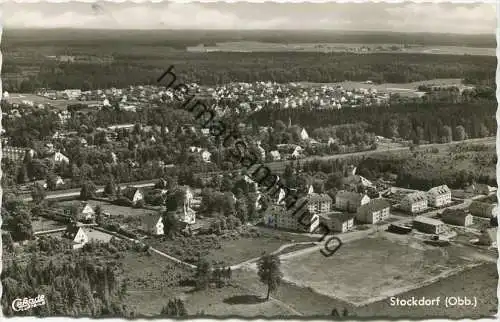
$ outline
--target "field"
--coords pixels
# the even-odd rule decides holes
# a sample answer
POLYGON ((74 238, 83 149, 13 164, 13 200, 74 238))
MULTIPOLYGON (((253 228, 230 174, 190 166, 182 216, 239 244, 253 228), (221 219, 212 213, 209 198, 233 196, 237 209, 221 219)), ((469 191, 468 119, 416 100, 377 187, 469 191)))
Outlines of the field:
MULTIPOLYGON (((197 255, 200 251, 207 260, 214 262, 223 262, 229 265, 234 265, 261 256, 263 252, 273 252, 278 250, 282 246, 300 242, 315 242, 318 240, 311 237, 285 232, 273 230, 261 227, 255 227, 253 232, 226 234, 220 237, 213 235, 202 235, 190 237, 178 237, 173 240, 165 239, 152 239, 147 241, 151 246, 167 253, 182 260, 196 264, 197 255)), ((284 248, 283 252, 290 251, 290 250, 284 248)))
POLYGON ((54 229, 63 228, 65 227, 65 225, 59 222, 41 217, 40 216, 37 220, 33 219, 31 223, 32 223, 33 231, 36 232, 50 230, 54 229))
POLYGON ((62 99, 52 100, 48 98, 40 96, 33 94, 29 94, 9 93, 9 102, 14 103, 20 104, 24 101, 31 101, 37 104, 51 104, 55 108, 59 110, 66 110, 67 106, 71 104, 78 104, 82 103, 89 104, 93 102, 83 102, 76 100, 66 100, 62 99))
MULTIPOLYGON (((94 209, 98 204, 104 212, 108 212, 111 218, 123 216, 124 217, 141 217, 154 212, 154 210, 145 209, 141 208, 135 208, 115 205, 104 201, 90 200, 88 202, 94 209)), ((81 201, 72 201, 68 202, 60 202, 59 205, 62 206, 69 206, 75 204, 77 204, 81 201)))
POLYGON ((482 48, 455 46, 414 46, 407 48, 401 48, 401 44, 384 44, 340 43, 330 43, 326 42, 318 43, 280 43, 249 41, 237 41, 235 42, 223 42, 217 43, 213 46, 208 46, 202 47, 196 46, 186 48, 190 52, 198 52, 202 51, 211 52, 215 51, 228 52, 353 52, 366 54, 373 53, 388 53, 429 54, 464 55, 478 55, 495 56, 495 48, 482 48))
POLYGON ((422 285, 435 277, 448 274, 453 271, 475 263, 473 258, 462 257, 457 255, 460 251, 452 248, 437 248, 425 245, 415 240, 408 242, 382 236, 355 241, 346 245, 339 250, 334 257, 325 257, 318 253, 312 253, 284 261, 283 268, 286 279, 300 286, 311 287, 320 293, 358 305, 368 304, 422 285), (310 272, 316 272, 311 276, 310 272))
MULTIPOLYGON (((399 294, 398 298, 419 297, 424 296, 431 298, 441 295, 443 301, 444 296, 458 296, 477 297, 477 307, 461 307, 447 308, 443 305, 438 307, 404 307, 390 306, 390 302, 386 299, 366 305, 358 307, 342 300, 333 298, 316 292, 312 289, 289 283, 283 283, 273 297, 285 303, 290 307, 306 316, 321 316, 330 315, 332 309, 336 308, 340 314, 345 307, 348 311, 350 316, 365 317, 420 318, 444 317, 449 318, 475 318, 491 316, 497 312, 497 302, 496 293, 498 276, 495 263, 488 263, 440 280, 430 285, 399 294)), ((265 293, 265 287, 259 282, 255 272, 240 271, 238 276, 240 281, 265 293)))
POLYGON ((263 294, 257 293, 236 285, 219 289, 215 288, 193 292, 191 286, 179 286, 178 282, 190 277, 193 272, 183 267, 178 266, 156 254, 150 256, 143 254, 127 252, 124 258, 120 259, 122 266, 122 275, 127 281, 128 295, 125 301, 128 307, 132 308, 136 315, 153 316, 158 315, 169 300, 176 297, 184 300, 188 314, 195 314, 203 312, 207 315, 220 315, 237 314, 243 316, 252 316, 261 315, 266 316, 291 314, 289 310, 283 305, 274 301, 264 302, 260 298, 263 294))

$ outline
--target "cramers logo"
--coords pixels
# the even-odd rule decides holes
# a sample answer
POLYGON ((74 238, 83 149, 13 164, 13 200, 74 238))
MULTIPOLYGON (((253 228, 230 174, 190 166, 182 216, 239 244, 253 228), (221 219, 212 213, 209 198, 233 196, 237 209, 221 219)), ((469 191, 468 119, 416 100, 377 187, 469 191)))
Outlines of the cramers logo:
POLYGON ((35 298, 19 298, 15 299, 12 303, 12 309, 16 312, 29 310, 38 306, 44 305, 46 304, 45 295, 39 295, 35 298))

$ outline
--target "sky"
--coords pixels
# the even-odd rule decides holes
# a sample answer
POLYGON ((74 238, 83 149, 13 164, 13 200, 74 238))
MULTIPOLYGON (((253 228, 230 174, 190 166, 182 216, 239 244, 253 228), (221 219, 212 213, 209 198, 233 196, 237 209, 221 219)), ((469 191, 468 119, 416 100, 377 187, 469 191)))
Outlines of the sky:
POLYGON ((13 28, 89 28, 112 29, 256 29, 305 30, 309 29, 379 31, 459 33, 473 34, 484 33, 494 33, 496 26, 495 2, 474 4, 458 3, 382 3, 253 3, 243 2, 229 3, 217 2, 207 3, 195 2, 187 3, 169 2, 145 3, 100 1, 96 2, 40 2, 28 3, 20 0, 4 2, 0 5, 2 26, 6 29, 13 28))

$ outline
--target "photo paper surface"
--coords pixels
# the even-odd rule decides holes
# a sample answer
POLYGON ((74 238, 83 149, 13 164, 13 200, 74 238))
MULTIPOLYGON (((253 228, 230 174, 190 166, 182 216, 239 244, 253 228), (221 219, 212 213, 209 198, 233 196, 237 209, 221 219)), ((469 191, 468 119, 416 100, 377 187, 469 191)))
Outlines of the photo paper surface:
POLYGON ((2 9, 1 128, 2 312, 5 317, 31 317, 195 319, 242 318, 352 320, 493 318, 498 312, 496 136, 496 7, 494 3, 383 3, 175 2, 3 2, 2 9))

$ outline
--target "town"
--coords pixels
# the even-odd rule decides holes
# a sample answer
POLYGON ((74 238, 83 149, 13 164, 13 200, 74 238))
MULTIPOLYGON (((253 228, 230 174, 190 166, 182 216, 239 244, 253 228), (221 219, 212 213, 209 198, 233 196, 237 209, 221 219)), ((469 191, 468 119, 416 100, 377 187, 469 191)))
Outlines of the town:
MULTIPOLYGON (((41 66, 35 77, 23 60, 37 48, 41 37, 7 34, 6 76, 1 97, 2 121, 2 305, 5 316, 84 316, 117 318, 225 317, 422 318, 479 318, 496 314, 498 200, 494 71, 494 56, 440 55, 411 51, 419 45, 400 45, 372 40, 352 45, 353 51, 290 50, 304 35, 287 33, 287 50, 263 50, 251 41, 244 43, 255 50, 211 50, 213 39, 226 39, 228 43, 239 34, 209 33, 194 37, 188 32, 165 33, 165 41, 145 33, 127 36, 137 53, 130 54, 118 39, 121 31, 107 31, 97 36, 81 29, 76 40, 60 40, 32 57, 41 66), (196 100, 180 100, 186 93, 167 84, 184 84, 195 99, 208 107, 233 137, 245 140, 245 147, 229 145, 207 125, 206 120, 184 108, 196 100), (475 308, 441 306, 414 308, 392 305, 393 298, 435 298, 441 296, 477 297, 475 308), (42 297, 44 303, 24 310, 14 307, 15 300, 42 297), (297 195, 296 212, 289 204, 290 194, 297 195), (175 66, 175 73, 163 78, 167 66, 175 66), (263 167, 268 172, 262 181, 255 175, 263 167), (178 47, 162 48, 167 40, 178 47), (298 66, 288 68, 287 60, 298 66), (272 174, 273 186, 266 183, 272 174), (243 161, 251 154, 253 162, 243 161), (187 40, 176 39, 186 33, 187 40)), ((402 43, 419 38, 410 33, 399 35, 402 43)), ((53 35, 74 39, 65 30, 55 30, 53 35)), ((328 41, 306 45, 325 49, 328 41)), ((434 39, 452 48, 445 36, 434 39)))

